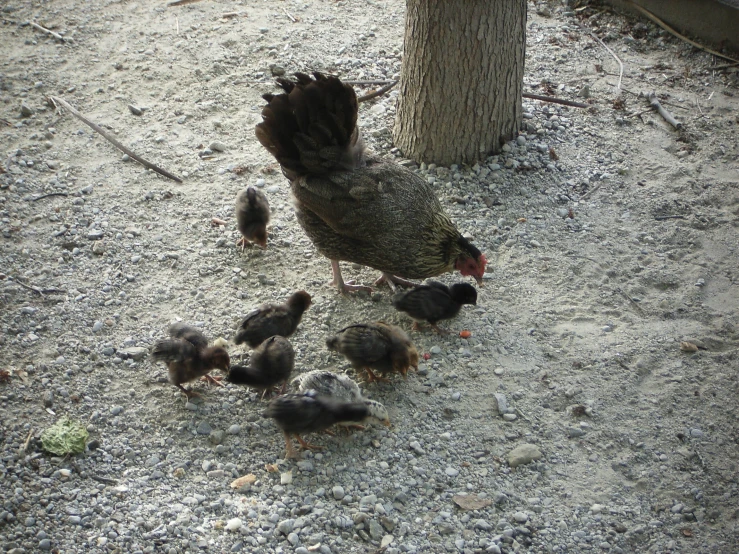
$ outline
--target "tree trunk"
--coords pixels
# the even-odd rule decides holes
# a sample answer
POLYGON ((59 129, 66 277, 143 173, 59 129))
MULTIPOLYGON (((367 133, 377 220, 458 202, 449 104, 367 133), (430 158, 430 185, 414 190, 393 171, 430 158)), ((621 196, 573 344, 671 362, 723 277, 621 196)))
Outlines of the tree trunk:
POLYGON ((403 59, 400 80, 400 93, 393 133, 396 146, 410 159, 447 166, 454 163, 474 163, 499 150, 501 145, 515 136, 521 121, 521 101, 525 51, 526 0, 407 0, 403 59))

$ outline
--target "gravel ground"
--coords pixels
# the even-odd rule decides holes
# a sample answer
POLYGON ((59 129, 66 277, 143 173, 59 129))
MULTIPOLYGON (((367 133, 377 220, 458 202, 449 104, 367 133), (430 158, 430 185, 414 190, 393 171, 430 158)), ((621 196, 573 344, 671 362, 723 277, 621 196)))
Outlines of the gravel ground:
MULTIPOLYGON (((410 322, 392 309, 388 289, 344 299, 327 283, 331 270, 297 226, 284 179, 253 135, 264 93, 273 90, 273 74, 320 69, 351 79, 388 79, 399 74, 404 3, 333 1, 262 3, 211 1, 178 7, 143 2, 62 0, 51 4, 4 3, 0 31, 0 133, 3 158, 0 179, 0 371, 0 549, 7 552, 188 552, 319 553, 565 552, 732 553, 738 551, 737 414, 739 155, 737 69, 709 69, 722 63, 649 25, 589 9, 576 13, 559 3, 530 6, 525 89, 591 103, 587 110, 525 100, 525 132, 482 165, 416 168, 437 188, 447 211, 492 261, 476 307, 467 306, 447 328, 471 331, 470 339, 413 332, 412 338, 426 358, 409 380, 365 387, 365 394, 386 404, 393 423, 343 437, 312 436, 325 450, 284 463, 283 439, 255 393, 236 386, 197 386, 204 399, 187 403, 147 352, 175 319, 199 326, 211 338, 232 338, 238 319, 262 301, 283 301, 293 290, 306 289, 315 299, 294 337, 298 369, 350 370, 347 362, 325 349, 325 337, 349 323, 380 318, 410 329, 410 322), (264 188, 273 210, 269 249, 237 249, 233 200, 247 184, 264 188), (71 115, 56 113, 43 101, 46 94, 63 97, 138 153, 185 179, 180 185, 144 170, 71 115), (39 434, 65 414, 83 422, 91 435, 84 454, 55 458, 40 449, 39 434), (676 133, 633 92, 653 90, 685 126, 676 133), (624 62, 623 93, 617 93, 618 63, 587 31, 593 29, 624 62), (71 39, 62 43, 24 23, 30 19, 71 39), (684 340, 700 347, 696 353, 681 351, 684 340)), ((360 109, 360 121, 372 149, 397 158, 390 136, 396 93, 392 92, 360 109)), ((376 272, 346 265, 345 276, 369 283, 376 272)), ((247 351, 230 346, 235 362, 247 351)))

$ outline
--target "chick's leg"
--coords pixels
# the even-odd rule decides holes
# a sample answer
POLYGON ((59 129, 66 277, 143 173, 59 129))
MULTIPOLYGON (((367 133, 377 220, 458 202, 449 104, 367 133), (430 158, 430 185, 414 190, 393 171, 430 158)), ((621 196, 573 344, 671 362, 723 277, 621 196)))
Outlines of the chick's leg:
POLYGON ((372 288, 365 286, 352 284, 352 282, 346 283, 343 280, 340 269, 338 260, 331 260, 333 277, 332 284, 336 285, 340 293, 345 294, 343 293, 362 291, 372 292, 372 288))
POLYGON ((296 437, 303 449, 314 450, 319 450, 323 449, 323 447, 315 445, 313 445, 307 442, 301 437, 297 434, 296 437))
POLYGON ((405 287, 414 288, 418 286, 418 284, 411 281, 393 275, 385 272, 383 272, 380 278, 375 281, 375 285, 380 285, 386 283, 394 293, 397 289, 396 285, 405 287))
POLYGON ((200 394, 194 391, 185 388, 180 384, 175 385, 185 394, 188 399, 195 397, 199 398, 203 397, 200 394))
POLYGON ((215 377, 208 374, 200 378, 204 381, 217 386, 225 386, 221 383, 222 377, 215 377))
POLYGON ((294 449, 290 435, 288 433, 284 433, 285 439, 286 448, 286 452, 285 459, 295 458, 299 457, 298 453, 294 449))

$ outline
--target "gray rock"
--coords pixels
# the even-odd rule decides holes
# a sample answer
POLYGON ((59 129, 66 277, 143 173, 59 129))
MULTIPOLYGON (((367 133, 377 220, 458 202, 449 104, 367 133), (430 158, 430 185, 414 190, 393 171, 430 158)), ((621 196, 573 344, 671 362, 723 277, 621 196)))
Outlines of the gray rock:
POLYGON ((33 109, 24 102, 22 102, 20 110, 21 116, 25 117, 29 117, 33 115, 35 112, 33 109))
POLYGON ((133 115, 140 116, 143 114, 143 110, 131 104, 128 105, 129 110, 133 115))
POLYGON ((134 346, 118 350, 117 353, 121 358, 126 359, 132 359, 138 361, 144 358, 148 353, 148 349, 143 347, 136 347, 134 346))
POLYGON ((542 454, 540 450, 536 445, 530 444, 522 444, 513 449, 508 455, 507 457, 509 465, 513 468, 530 463, 533 461, 538 460, 542 458, 542 454))
POLYGON ((494 393, 494 407, 498 412, 499 415, 503 415, 507 413, 508 409, 508 403, 505 395, 501 393, 494 393))
POLYGON ((375 519, 369 521, 369 534, 372 539, 376 540, 380 540, 383 536, 384 532, 381 526, 375 519))
POLYGON ((212 429, 210 425, 205 421, 201 421, 198 425, 196 429, 196 432, 201 435, 209 435, 212 431, 212 429))
POLYGON ((241 426, 237 424, 233 424, 226 430, 227 434, 232 435, 238 435, 241 431, 241 426))
POLYGON ((344 498, 345 494, 344 488, 341 486, 337 485, 332 488, 332 492, 333 496, 336 500, 340 500, 344 498))
POLYGON ((38 547, 41 550, 47 551, 51 549, 51 540, 47 538, 40 540, 38 547))
POLYGON ((281 521, 277 524, 277 530, 281 533, 287 536, 294 530, 295 519, 288 519, 281 521))
POLYGON ((221 430, 212 430, 209 436, 209 441, 214 445, 218 445, 222 443, 225 437, 225 432, 221 430))
POLYGON ((43 397, 43 401, 44 407, 49 408, 53 407, 54 398, 54 394, 52 390, 48 389, 44 392, 43 397))
POLYGON ((93 229, 89 231, 88 230, 87 237, 89 240, 99 240, 103 238, 104 236, 104 231, 99 229, 93 229))

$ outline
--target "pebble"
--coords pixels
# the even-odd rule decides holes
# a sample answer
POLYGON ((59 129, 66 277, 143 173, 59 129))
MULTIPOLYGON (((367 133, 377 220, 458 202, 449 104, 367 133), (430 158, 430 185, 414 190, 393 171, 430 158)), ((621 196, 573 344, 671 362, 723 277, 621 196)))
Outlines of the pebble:
POLYGON ((92 329, 93 333, 97 333, 101 331, 103 328, 103 322, 99 320, 94 322, 92 329))
POLYGON ((291 471, 287 471, 289 472, 285 472, 281 473, 280 480, 281 485, 291 484, 293 480, 293 475, 291 471))
POLYGON ((445 470, 446 475, 450 476, 451 477, 455 477, 459 475, 459 471, 456 469, 451 467, 447 467, 445 470))
POLYGON ((227 434, 232 435, 237 435, 241 432, 241 428, 240 425, 236 424, 232 424, 227 430, 227 434))
POLYGON ((411 448, 416 454, 423 455, 425 454, 425 452, 418 441, 413 441, 409 443, 410 450, 411 448))
POLYGON ((498 412, 499 415, 503 415, 507 413, 508 409, 508 403, 505 395, 501 393, 494 393, 494 407, 498 412))
POLYGON ((383 529, 379 523, 373 519, 369 523, 369 533, 373 540, 379 540, 383 537, 384 533, 383 529))
POLYGON ((337 485, 332 488, 332 493, 333 497, 337 500, 341 500, 343 499, 345 495, 345 491, 343 487, 339 485, 337 485))
POLYGON ((530 463, 533 461, 538 460, 542 458, 542 454, 540 450, 536 445, 530 444, 522 444, 513 449, 508 455, 507 458, 509 465, 513 468, 530 463))
POLYGON ((201 421, 198 425, 196 429, 196 432, 201 435, 209 435, 212 431, 212 429, 210 425, 205 421, 201 421))
POLYGON ((44 391, 43 397, 43 401, 44 407, 49 408, 53 407, 54 398, 54 394, 52 390, 48 390, 44 391))
POLYGON ((219 141, 214 141, 209 144, 208 148, 212 151, 219 152, 224 152, 228 149, 227 148, 225 144, 219 141))
POLYGON ((140 116, 144 113, 142 109, 131 104, 129 104, 128 107, 129 110, 133 115, 140 116))
POLYGON ((51 540, 47 538, 43 538, 45 539, 40 540, 38 546, 40 550, 42 550, 47 551, 51 549, 51 540))
POLYGON ((298 469, 305 472, 312 472, 314 469, 314 465, 312 461, 308 460, 302 460, 297 463, 298 469))
POLYGON ((514 521, 518 523, 524 523, 528 521, 529 517, 525 512, 515 512, 513 516, 514 521))
POLYGON ((242 520, 239 518, 232 518, 225 524, 225 530, 233 532, 238 531, 242 528, 243 524, 242 520))

